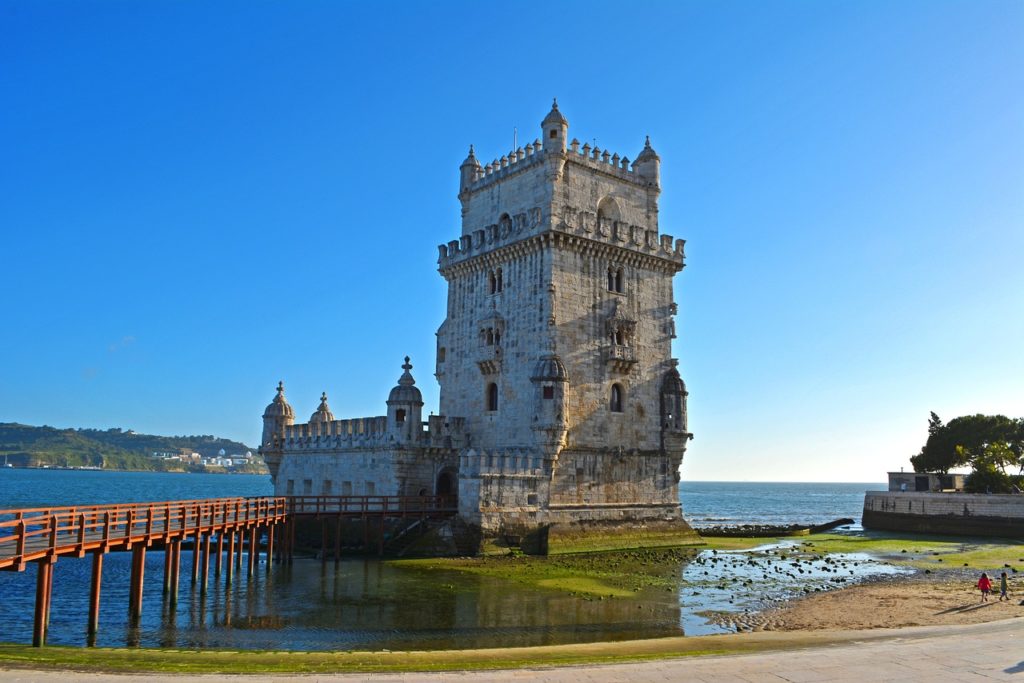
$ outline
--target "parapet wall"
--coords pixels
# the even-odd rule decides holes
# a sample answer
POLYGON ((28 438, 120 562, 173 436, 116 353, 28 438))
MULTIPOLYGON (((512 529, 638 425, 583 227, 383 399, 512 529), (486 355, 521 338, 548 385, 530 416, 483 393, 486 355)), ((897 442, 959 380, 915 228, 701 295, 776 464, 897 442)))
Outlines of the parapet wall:
POLYGON ((427 446, 437 448, 458 448, 464 445, 466 438, 464 418, 450 418, 432 415, 419 431, 414 433, 411 441, 402 438, 389 428, 387 416, 379 416, 338 420, 328 422, 295 424, 284 427, 283 438, 270 445, 267 450, 302 451, 334 450, 402 445, 427 446))
POLYGON ((1007 537, 1024 539, 1024 495, 908 492, 884 492, 870 491, 865 494, 862 524, 865 528, 913 532, 1007 537))
POLYGON ((586 142, 581 148, 578 139, 573 139, 565 153, 545 151, 539 139, 477 168, 467 189, 471 192, 476 192, 507 176, 520 172, 539 163, 551 154, 555 154, 557 159, 579 164, 600 172, 608 174, 626 181, 645 186, 652 180, 637 169, 635 162, 631 163, 627 156, 603 150, 586 142))
POLYGON ((508 221, 488 226, 445 244, 438 245, 438 264, 441 271, 469 259, 547 232, 579 236, 593 241, 674 262, 676 269, 682 268, 685 257, 685 240, 639 226, 603 218, 599 220, 595 210, 565 207, 561 216, 551 221, 554 227, 551 231, 544 228, 542 208, 536 207, 510 217, 508 221))

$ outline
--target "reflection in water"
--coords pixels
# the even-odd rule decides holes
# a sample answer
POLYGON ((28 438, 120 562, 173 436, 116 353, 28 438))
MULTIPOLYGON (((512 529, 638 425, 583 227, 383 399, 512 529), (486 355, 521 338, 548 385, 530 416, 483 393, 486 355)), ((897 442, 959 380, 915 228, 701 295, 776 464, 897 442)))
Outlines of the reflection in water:
MULTIPOLYGON (((105 562, 99 633, 94 644, 101 646, 314 650, 463 648, 536 645, 673 636, 720 632, 730 628, 720 614, 756 609, 787 595, 833 587, 895 569, 863 557, 800 557, 801 549, 775 546, 749 552, 717 553, 710 551, 674 556, 661 566, 671 580, 636 581, 631 597, 615 597, 541 588, 502 577, 445 569, 443 561, 426 568, 358 558, 331 564, 302 559, 289 566, 274 566, 269 575, 263 562, 252 577, 239 570, 230 586, 212 576, 205 595, 184 576, 176 607, 162 587, 163 556, 160 552, 147 553, 142 618, 133 624, 127 613, 130 553, 111 553, 105 562)), ((67 558, 56 565, 50 644, 85 645, 90 562, 67 558)), ((0 622, 0 641, 25 643, 31 638, 35 572, 0 575, 0 594, 11 608, 0 622)), ((609 566, 618 566, 623 557, 611 557, 609 566)))
MULTIPOLYGON (((127 607, 130 553, 111 553, 105 563, 99 630, 94 645, 109 647, 132 646, 181 648, 298 649, 365 649, 458 648, 546 644, 681 635, 679 602, 676 593, 640 594, 635 599, 600 599, 523 585, 508 580, 448 570, 403 567, 373 559, 347 559, 337 565, 302 559, 289 566, 275 566, 268 575, 263 561, 252 578, 240 570, 229 587, 211 574, 206 596, 183 574, 176 606, 162 590, 163 553, 156 551, 147 554, 142 616, 136 623, 129 618, 127 607)), ((49 644, 87 645, 86 624, 90 562, 68 559, 56 564, 49 644)), ((0 575, 0 594, 12 608, 0 623, 0 642, 26 642, 31 638, 34 589, 33 571, 0 575)))

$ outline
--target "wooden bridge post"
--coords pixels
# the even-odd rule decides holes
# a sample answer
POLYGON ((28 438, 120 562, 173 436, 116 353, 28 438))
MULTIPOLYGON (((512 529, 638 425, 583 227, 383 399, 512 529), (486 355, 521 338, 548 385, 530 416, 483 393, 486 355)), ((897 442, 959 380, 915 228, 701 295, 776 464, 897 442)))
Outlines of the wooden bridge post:
POLYGON ((193 539, 193 558, 191 580, 192 586, 198 582, 200 554, 201 538, 201 509, 198 503, 195 507, 195 527, 193 539))
POLYGON ((210 533, 206 533, 202 535, 203 540, 202 545, 202 558, 201 581, 201 594, 206 594, 208 585, 208 581, 210 558, 210 546, 211 544, 210 533))
POLYGON ((163 592, 166 596, 170 591, 170 586, 173 560, 172 541, 166 540, 164 547, 164 564, 163 587, 163 592))
POLYGON ((326 564, 327 558, 328 541, 327 522, 326 517, 322 517, 321 522, 322 531, 321 538, 321 556, 322 564, 326 564))
POLYGON ((90 586, 89 609, 87 631, 88 636, 95 636, 98 630, 101 586, 103 563, 103 551, 99 550, 93 553, 92 572, 90 586))
POLYGON ((130 615, 133 619, 137 619, 141 616, 142 610, 142 600, 144 579, 146 548, 145 543, 141 543, 134 546, 132 550, 133 554, 132 562, 129 601, 129 609, 130 615))
POLYGON ((267 528, 267 573, 269 573, 274 560, 274 538, 277 527, 277 524, 271 523, 267 528))
POLYGON ((215 577, 219 578, 222 570, 223 552, 224 533, 223 528, 217 533, 216 555, 215 564, 215 577))
POLYGON ((177 538, 171 542, 171 576, 169 586, 171 604, 176 604, 179 591, 180 560, 181 548, 181 539, 177 538))
POLYGON ((336 520, 334 554, 334 562, 336 568, 340 564, 341 549, 342 521, 342 516, 339 509, 339 513, 336 520))
POLYGON ((226 585, 230 587, 232 580, 234 563, 235 541, 235 534, 233 530, 228 532, 228 543, 226 569, 226 585))
POLYGON ((37 581, 33 630, 33 647, 41 647, 45 645, 49 619, 49 614, 52 590, 52 577, 53 565, 52 558, 45 558, 37 562, 37 581))
POLYGON ((254 525, 249 531, 248 547, 248 576, 251 577, 255 574, 256 561, 258 557, 258 538, 257 529, 254 525))

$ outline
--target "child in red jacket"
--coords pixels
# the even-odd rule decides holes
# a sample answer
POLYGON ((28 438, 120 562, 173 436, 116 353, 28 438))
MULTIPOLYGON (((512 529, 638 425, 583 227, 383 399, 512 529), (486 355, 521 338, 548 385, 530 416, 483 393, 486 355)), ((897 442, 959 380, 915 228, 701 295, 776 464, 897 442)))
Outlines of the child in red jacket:
POLYGON ((977 586, 980 590, 982 595, 982 602, 986 602, 991 588, 991 582, 986 573, 983 573, 978 581, 977 586))

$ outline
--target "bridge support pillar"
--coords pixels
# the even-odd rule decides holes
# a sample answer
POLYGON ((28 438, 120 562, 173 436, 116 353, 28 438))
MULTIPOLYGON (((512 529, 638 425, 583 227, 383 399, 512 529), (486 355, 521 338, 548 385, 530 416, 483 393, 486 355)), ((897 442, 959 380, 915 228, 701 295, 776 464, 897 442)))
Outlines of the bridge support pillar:
POLYGON ((103 564, 103 551, 97 551, 93 553, 92 562, 92 569, 90 586, 89 609, 87 629, 88 636, 93 640, 98 630, 101 587, 103 564))
POLYGON ((37 581, 33 633, 33 647, 41 647, 45 645, 49 619, 49 615, 52 593, 52 581, 53 563, 51 558, 46 558, 37 562, 37 581))
POLYGON ((170 591, 170 584, 171 578, 173 557, 172 546, 172 541, 166 539, 164 547, 164 564, 163 587, 163 592, 166 596, 170 591))
POLYGON ((342 522, 342 516, 339 514, 336 520, 335 531, 334 558, 335 567, 338 567, 340 562, 341 548, 342 522))
POLYGON ((202 535, 202 557, 201 580, 201 594, 206 594, 208 585, 208 581, 210 558, 210 534, 206 533, 202 535))
POLYGON ((269 573, 274 560, 274 554, 275 550, 274 545, 274 539, 277 528, 276 524, 271 523, 267 528, 267 551, 266 555, 267 559, 267 564, 266 571, 269 573))
POLYGON ((193 586, 198 582, 201 543, 201 534, 198 530, 194 533, 193 540, 193 552, 192 565, 191 582, 193 586))
POLYGON ((244 530, 239 529, 234 532, 237 536, 237 547, 236 556, 234 560, 236 569, 240 570, 242 566, 242 561, 245 537, 244 534, 244 530))
POLYGON ((179 583, 180 567, 181 539, 171 540, 170 547, 171 562, 169 583, 170 601, 172 605, 177 603, 179 583))
POLYGON ((129 597, 129 613, 131 618, 137 619, 141 616, 142 610, 142 600, 144 579, 146 548, 144 544, 141 543, 136 545, 133 549, 129 597))
POLYGON ((259 552, 258 545, 258 537, 257 528, 254 526, 248 530, 248 558, 247 574, 250 578, 254 575, 259 552))
POLYGON ((223 552, 224 532, 222 528, 217 534, 216 556, 215 563, 215 578, 221 576, 223 557, 223 552))
POLYGON ((235 533, 233 530, 228 533, 228 541, 226 569, 226 585, 230 587, 232 580, 233 574, 235 547, 235 533))

